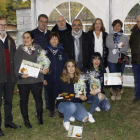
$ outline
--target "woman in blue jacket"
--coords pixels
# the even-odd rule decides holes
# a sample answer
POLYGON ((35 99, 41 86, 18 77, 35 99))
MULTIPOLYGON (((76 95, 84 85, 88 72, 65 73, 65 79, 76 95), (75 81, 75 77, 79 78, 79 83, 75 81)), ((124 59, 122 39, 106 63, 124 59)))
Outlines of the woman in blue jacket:
MULTIPOLYGON (((60 102, 58 101, 56 105, 59 111, 59 112, 64 113, 64 119, 63 124, 66 130, 69 130, 69 126, 70 124, 69 120, 71 121, 75 121, 75 118, 80 121, 85 122, 88 120, 88 114, 86 110, 82 104, 82 100, 83 101, 87 100, 87 97, 83 95, 81 96, 78 97, 80 98, 76 98, 74 97, 71 102, 60 102)), ((74 84, 78 82, 79 78, 79 77, 81 73, 76 64, 74 60, 68 60, 65 65, 62 73, 58 82, 56 83, 54 91, 54 97, 56 98, 61 96, 63 92, 67 93, 71 93, 75 94, 74 89, 74 84)))
MULTIPOLYGON (((68 59, 68 55, 64 52, 62 44, 59 43, 60 38, 58 33, 54 32, 51 32, 49 38, 50 45, 49 43, 48 47, 47 51, 48 51, 47 55, 51 62, 50 66, 50 70, 49 74, 45 76, 46 84, 47 84, 46 88, 49 96, 49 104, 50 106, 49 105, 50 112, 49 117, 53 117, 55 108, 55 100, 53 96, 54 94, 54 87, 58 80, 63 70, 64 65, 65 63, 68 59)), ((59 117, 61 118, 64 116, 60 113, 59 112, 59 117)))

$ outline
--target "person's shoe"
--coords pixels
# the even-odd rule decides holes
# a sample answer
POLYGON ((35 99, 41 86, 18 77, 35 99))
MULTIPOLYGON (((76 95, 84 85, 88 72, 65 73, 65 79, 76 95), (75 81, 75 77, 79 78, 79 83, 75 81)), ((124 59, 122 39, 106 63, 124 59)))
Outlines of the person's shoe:
POLYGON ((66 131, 68 131, 70 126, 70 122, 64 122, 63 120, 63 126, 65 127, 66 131))
POLYGON ((100 107, 96 107, 95 111, 100 112, 101 111, 100 107))
POLYGON ((70 117, 69 121, 74 122, 75 122, 75 118, 74 117, 70 117))
POLYGON ((51 113, 50 111, 49 117, 53 117, 54 113, 54 111, 52 111, 51 113))
POLYGON ((30 128, 28 129, 32 128, 32 127, 28 119, 25 119, 24 121, 25 127, 30 128))
POLYGON ((88 111, 88 116, 89 116, 88 120, 90 123, 94 123, 95 121, 95 120, 92 115, 92 113, 91 115, 88 111))
POLYGON ((121 100, 121 95, 116 95, 115 99, 117 100, 121 100))
POLYGON ((0 127, 0 137, 4 136, 4 133, 1 129, 0 127))
POLYGON ((35 116, 36 118, 37 116, 37 112, 36 110, 34 114, 35 116))
POLYGON ((136 97, 133 99, 133 103, 135 103, 139 101, 140 101, 140 98, 136 97))
POLYGON ((58 112, 59 116, 59 118, 64 118, 64 117, 63 113, 58 112))
POLYGON ((18 129, 22 127, 21 126, 13 123, 12 121, 11 123, 9 123, 5 124, 5 127, 8 128, 18 129))

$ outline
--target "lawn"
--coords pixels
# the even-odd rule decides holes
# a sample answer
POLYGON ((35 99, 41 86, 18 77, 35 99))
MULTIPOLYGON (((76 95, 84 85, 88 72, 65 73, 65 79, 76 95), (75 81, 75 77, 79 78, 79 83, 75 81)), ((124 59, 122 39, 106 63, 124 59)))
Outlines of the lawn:
MULTIPOLYGON (((111 110, 108 112, 100 111, 102 112, 95 112, 94 115, 93 115, 96 121, 94 124, 92 124, 88 122, 84 124, 83 123, 78 121, 71 123, 71 124, 75 125, 82 126, 84 127, 83 132, 83 140, 139 140, 140 138, 140 131, 139 133, 140 125, 140 102, 136 103, 132 103, 133 98, 135 93, 133 88, 123 88, 124 92, 122 96, 122 100, 113 102, 114 101, 110 101, 111 103, 111 110)), ((44 110, 43 117, 44 123, 41 127, 37 123, 37 119, 34 115, 35 108, 35 104, 32 95, 30 95, 29 106, 29 113, 30 121, 32 125, 33 129, 28 129, 24 126, 22 117, 20 112, 19 103, 19 97, 18 93, 15 93, 13 97, 13 112, 14 122, 21 125, 21 129, 17 130, 15 130, 8 128, 4 128, 3 122, 2 125, 2 129, 4 132, 5 136, 0 139, 3 140, 70 140, 75 138, 67 138, 67 133, 62 124, 63 120, 58 117, 58 113, 55 113, 54 118, 49 118, 48 116, 49 112, 46 108, 45 110, 45 105, 42 107, 44 107, 43 112, 44 110)), ((106 95, 110 99, 109 88, 105 88, 106 94, 106 95)), ((86 103, 84 103, 85 107, 89 110, 90 105, 86 103)), ((3 106, 2 109, 2 121, 4 116, 3 111, 3 106)), ((43 96, 44 98, 44 93, 43 96)))

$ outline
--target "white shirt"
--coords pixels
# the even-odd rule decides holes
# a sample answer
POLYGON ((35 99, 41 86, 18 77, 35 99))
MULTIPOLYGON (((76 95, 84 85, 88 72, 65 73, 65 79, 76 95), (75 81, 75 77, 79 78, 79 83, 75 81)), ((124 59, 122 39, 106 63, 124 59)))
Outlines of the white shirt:
POLYGON ((94 50, 95 52, 99 52, 101 55, 102 57, 103 53, 103 43, 102 32, 100 32, 100 35, 98 39, 95 33, 96 32, 93 32, 94 37, 95 39, 95 43, 94 50))
POLYGON ((7 36, 7 33, 5 33, 5 37, 3 39, 0 35, 0 41, 1 39, 3 43, 4 43, 7 36))
MULTIPOLYGON (((45 29, 45 33, 44 34, 48 33, 47 32, 47 29, 45 29)), ((38 28, 42 33, 44 31, 42 31, 38 28)))

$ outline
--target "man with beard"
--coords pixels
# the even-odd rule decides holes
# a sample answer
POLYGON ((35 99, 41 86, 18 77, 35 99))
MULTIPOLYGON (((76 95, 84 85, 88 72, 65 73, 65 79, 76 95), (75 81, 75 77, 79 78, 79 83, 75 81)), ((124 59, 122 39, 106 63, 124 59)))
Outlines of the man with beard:
POLYGON ((72 31, 65 34, 65 35, 62 41, 63 41, 62 43, 64 46, 64 48, 70 59, 71 59, 75 60, 78 66, 81 71, 85 68, 88 68, 89 66, 90 60, 92 55, 94 51, 93 47, 92 49, 92 44, 91 39, 88 34, 82 31, 83 26, 82 25, 82 21, 79 19, 74 19, 72 23, 72 31))
POLYGON ((64 16, 62 15, 61 15, 57 17, 57 24, 52 28, 52 32, 57 32, 60 36, 60 41, 59 41, 61 44, 64 35, 68 32, 72 30, 71 25, 67 23, 66 24, 66 20, 64 16))
POLYGON ((17 129, 21 127, 21 126, 18 125, 13 123, 13 117, 11 111, 12 113, 12 97, 14 89, 14 86, 16 82, 16 79, 14 71, 14 56, 16 49, 15 43, 13 39, 6 33, 7 25, 7 21, 5 18, 1 17, 0 18, 0 68, 1 66, 0 73, 0 137, 5 135, 1 129, 1 121, 2 123, 1 114, 2 96, 3 92, 4 94, 4 104, 5 122, 4 121, 5 125, 6 128, 10 128, 17 129))

